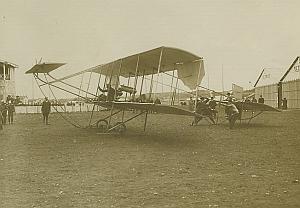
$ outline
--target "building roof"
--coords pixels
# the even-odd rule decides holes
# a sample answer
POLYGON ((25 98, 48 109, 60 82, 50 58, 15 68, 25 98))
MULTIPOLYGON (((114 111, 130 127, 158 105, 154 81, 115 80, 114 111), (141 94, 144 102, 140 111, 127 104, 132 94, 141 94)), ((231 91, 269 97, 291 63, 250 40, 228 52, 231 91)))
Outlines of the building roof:
POLYGON ((14 68, 17 68, 19 66, 15 64, 4 60, 0 59, 0 64, 6 64, 14 68))
POLYGON ((279 83, 280 82, 293 80, 298 79, 300 79, 300 56, 299 56, 295 58, 295 59, 287 70, 286 70, 279 68, 264 68, 260 74, 254 86, 255 87, 270 85, 279 83))
POLYGON ((296 57, 296 58, 288 69, 282 77, 281 76, 280 82, 284 81, 288 81, 298 79, 300 79, 300 56, 296 57))

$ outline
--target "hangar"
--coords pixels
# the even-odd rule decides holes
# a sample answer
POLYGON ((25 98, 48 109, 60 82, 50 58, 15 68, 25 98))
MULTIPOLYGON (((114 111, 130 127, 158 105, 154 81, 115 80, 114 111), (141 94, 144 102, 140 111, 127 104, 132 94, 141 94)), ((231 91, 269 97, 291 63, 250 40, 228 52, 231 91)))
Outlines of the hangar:
POLYGON ((265 98, 265 103, 271 106, 281 108, 282 106, 282 101, 285 97, 287 101, 288 108, 300 108, 300 58, 298 55, 295 59, 290 66, 286 71, 267 69, 268 68, 263 69, 254 86, 255 88, 255 96, 258 97, 261 95, 265 98))

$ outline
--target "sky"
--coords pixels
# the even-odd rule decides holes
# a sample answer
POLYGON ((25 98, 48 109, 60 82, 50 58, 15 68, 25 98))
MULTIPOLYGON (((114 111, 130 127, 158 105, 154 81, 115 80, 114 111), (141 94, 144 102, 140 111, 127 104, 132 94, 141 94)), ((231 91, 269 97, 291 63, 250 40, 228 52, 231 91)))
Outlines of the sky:
POLYGON ((233 82, 247 89, 253 85, 263 68, 286 71, 296 56, 300 56, 300 30, 299 26, 300 12, 300 1, 296 0, 168 0, 72 0, 12 0, 8 1, 1 0, 0 14, 0 58, 19 65, 16 74, 16 89, 18 95, 27 95, 31 98, 33 90, 38 91, 37 86, 32 85, 32 77, 24 73, 29 69, 41 58, 46 62, 63 62, 68 64, 57 72, 57 76, 63 76, 136 53, 162 46, 181 48, 204 58, 206 74, 202 84, 216 90, 222 89, 222 68, 225 89, 230 89, 233 82))

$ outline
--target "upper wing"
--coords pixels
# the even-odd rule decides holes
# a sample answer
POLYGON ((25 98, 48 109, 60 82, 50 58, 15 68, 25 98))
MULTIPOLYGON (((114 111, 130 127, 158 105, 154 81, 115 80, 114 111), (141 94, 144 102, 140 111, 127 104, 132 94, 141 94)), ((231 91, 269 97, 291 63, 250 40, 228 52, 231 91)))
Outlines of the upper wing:
POLYGON ((95 103, 103 107, 109 108, 113 106, 115 107, 113 108, 125 110, 128 109, 132 109, 152 111, 164 114, 173 114, 177 115, 194 116, 200 116, 200 115, 188 110, 183 109, 173 106, 165 105, 161 104, 145 103, 124 102, 123 102, 97 102, 95 103))
POLYGON ((203 61, 202 58, 189 52, 180 49, 169 47, 161 47, 154 49, 133 55, 116 60, 96 67, 90 71, 108 76, 121 76, 125 78, 137 75, 138 76, 155 74, 158 73, 159 63, 160 65, 160 73, 177 70, 178 72, 178 78, 182 80, 185 85, 191 89, 195 89, 201 82, 205 74, 203 61))

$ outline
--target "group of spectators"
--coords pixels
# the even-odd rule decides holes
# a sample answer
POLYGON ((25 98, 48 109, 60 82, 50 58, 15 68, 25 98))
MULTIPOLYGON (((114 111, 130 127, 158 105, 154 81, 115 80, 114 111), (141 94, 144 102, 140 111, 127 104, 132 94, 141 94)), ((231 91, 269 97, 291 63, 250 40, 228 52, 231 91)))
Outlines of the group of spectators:
MULTIPOLYGON (((262 96, 261 94, 259 98, 258 99, 258 101, 254 96, 251 100, 247 97, 246 99, 245 97, 245 102, 249 102, 256 103, 264 104, 265 101, 263 97, 262 96)), ((287 108, 287 99, 285 98, 283 98, 281 104, 281 109, 286 110, 287 108)))
MULTIPOLYGON (((0 105, 0 130, 4 129, 3 128, 3 125, 9 124, 13 124, 14 120, 15 106, 14 104, 15 102, 14 98, 9 95, 6 99, 6 102, 3 101, 5 100, 1 100, 0 105)), ((45 124, 50 124, 48 123, 48 119, 51 109, 51 104, 47 97, 46 97, 42 104, 42 108, 41 109, 43 116, 43 120, 45 124)))
POLYGON ((252 97, 251 101, 249 98, 250 97, 246 97, 244 101, 250 103, 250 102, 255 103, 259 103, 264 104, 264 98, 262 96, 261 94, 259 98, 258 99, 258 100, 254 97, 256 96, 252 97))
POLYGON ((3 125, 9 124, 13 124, 13 116, 15 112, 14 100, 9 94, 8 96, 5 103, 4 100, 1 100, 0 107, 0 130, 4 129, 3 128, 3 125))

